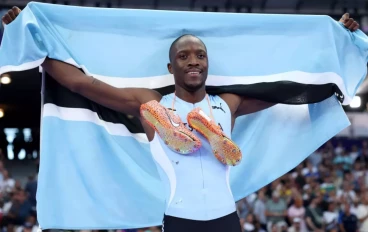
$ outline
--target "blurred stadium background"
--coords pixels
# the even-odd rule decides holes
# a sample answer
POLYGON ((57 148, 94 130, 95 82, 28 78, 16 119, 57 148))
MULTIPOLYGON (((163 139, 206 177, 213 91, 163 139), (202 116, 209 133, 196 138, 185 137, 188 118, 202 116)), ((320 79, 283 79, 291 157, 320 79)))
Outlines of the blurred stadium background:
MULTIPOLYGON (((301 231, 368 231, 368 195, 368 81, 367 77, 350 106, 344 108, 353 124, 314 153, 297 168, 258 192, 238 203, 240 216, 244 231, 262 231, 262 227, 274 231, 301 231), (280 212, 280 217, 271 213, 280 212), (354 225, 361 229, 353 230, 354 225)), ((38 68, 22 72, 4 74, 0 79, 0 226, 3 231, 37 231, 35 198, 39 157, 39 135, 41 104, 40 92, 41 88, 41 81, 38 68), (18 220, 9 220, 14 217, 18 220)), ((368 0, 99 0, 45 0, 36 2, 82 6, 118 8, 158 9, 212 12, 303 14, 319 14, 328 15, 337 20, 346 12, 360 23, 362 32, 368 33, 368 0)), ((21 0, 0 0, 0 17, 13 6, 24 8, 29 1, 21 0)), ((161 231, 157 228, 147 228, 139 231, 161 231)), ((0 43, 4 29, 1 24, 0 43)))

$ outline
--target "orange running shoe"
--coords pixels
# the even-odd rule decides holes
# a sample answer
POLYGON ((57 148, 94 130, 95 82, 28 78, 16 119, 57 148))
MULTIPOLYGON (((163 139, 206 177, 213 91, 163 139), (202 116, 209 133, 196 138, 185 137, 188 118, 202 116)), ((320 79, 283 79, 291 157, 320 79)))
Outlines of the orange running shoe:
POLYGON ((232 140, 227 137, 218 125, 199 108, 196 108, 190 112, 187 116, 187 120, 189 125, 203 135, 209 142, 212 148, 214 154, 217 159, 224 164, 229 165, 235 166, 241 162, 242 156, 241 150, 239 148, 232 140))
POLYGON ((154 100, 141 105, 140 110, 140 114, 145 120, 158 134, 168 147, 172 150, 181 154, 188 154, 192 153, 196 151, 201 147, 201 143, 200 139, 196 136, 184 125, 179 116, 175 115, 171 110, 169 110, 156 101, 154 100))

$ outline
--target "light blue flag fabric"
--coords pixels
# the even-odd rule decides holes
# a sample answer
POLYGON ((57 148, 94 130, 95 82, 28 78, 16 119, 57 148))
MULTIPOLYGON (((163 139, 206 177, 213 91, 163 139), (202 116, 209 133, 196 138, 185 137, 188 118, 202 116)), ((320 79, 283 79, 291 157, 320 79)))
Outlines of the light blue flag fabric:
MULTIPOLYGON (((293 93, 295 85, 303 88, 307 95, 296 95, 291 102, 287 100, 274 100, 281 103, 267 110, 238 118, 231 136, 243 151, 243 162, 230 170, 231 189, 236 201, 259 189, 292 169, 326 141, 348 126, 349 122, 338 100, 348 105, 366 74, 368 41, 366 35, 359 31, 352 33, 327 16, 272 15, 155 11, 143 10, 86 8, 35 3, 30 3, 12 24, 6 26, 0 50, 0 74, 39 67, 47 56, 79 67, 86 73, 117 87, 145 87, 169 92, 173 90, 173 79, 166 69, 169 45, 177 36, 187 33, 199 36, 208 48, 210 66, 207 84, 215 89, 263 97, 271 100, 293 93), (329 92, 322 92, 330 85, 329 92), (285 89, 274 89, 291 86, 285 89)), ((162 184, 149 149, 149 144, 135 121, 102 107, 98 108, 89 101, 66 90, 52 82, 51 78, 45 78, 42 115, 41 152, 37 206, 39 224, 44 229, 110 229, 137 228, 161 224, 165 208, 165 198, 162 184)))

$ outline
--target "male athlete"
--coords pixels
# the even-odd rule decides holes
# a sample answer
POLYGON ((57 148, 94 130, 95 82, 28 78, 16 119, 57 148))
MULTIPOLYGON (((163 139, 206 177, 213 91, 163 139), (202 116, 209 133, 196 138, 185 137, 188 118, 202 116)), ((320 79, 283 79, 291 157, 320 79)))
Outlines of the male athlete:
MULTIPOLYGON (((99 104, 117 111, 140 118, 142 124, 149 141, 153 157, 159 166, 161 179, 166 187, 166 201, 167 205, 163 222, 163 231, 168 232, 200 232, 207 231, 230 232, 240 232, 241 230, 234 200, 229 186, 228 173, 228 166, 218 161, 214 156, 209 143, 194 130, 193 133, 201 139, 202 146, 191 155, 181 155, 169 149, 151 126, 141 117, 140 110, 141 105, 155 100, 165 107, 175 109, 174 113, 179 116, 184 124, 187 120, 187 115, 195 108, 199 107, 208 115, 212 115, 215 121, 220 124, 225 134, 230 138, 235 119, 239 116, 259 111, 270 107, 275 104, 227 93, 216 96, 208 96, 205 89, 205 83, 208 73, 208 60, 206 47, 200 39, 191 35, 184 35, 173 42, 169 54, 170 62, 167 66, 170 73, 174 75, 175 85, 175 93, 164 96, 153 90, 141 88, 125 88, 121 89, 111 86, 92 77, 87 76, 77 68, 68 64, 56 60, 46 59, 42 65, 43 69, 59 83, 70 90, 83 96, 99 104), (178 161, 177 163, 168 165, 162 161, 166 159, 178 161), (221 106, 220 110, 211 110, 212 106, 221 106)), ((354 31, 358 29, 360 25, 345 13, 340 21, 347 29, 354 31)), ((1 19, 5 25, 12 22, 20 12, 20 8, 14 7, 1 19)))

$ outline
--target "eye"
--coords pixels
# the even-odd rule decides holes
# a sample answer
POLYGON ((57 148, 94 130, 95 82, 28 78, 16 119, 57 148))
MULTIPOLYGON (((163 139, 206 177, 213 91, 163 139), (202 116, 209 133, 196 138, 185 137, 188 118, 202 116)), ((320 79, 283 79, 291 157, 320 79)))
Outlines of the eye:
POLYGON ((203 54, 199 54, 198 57, 200 59, 204 59, 206 56, 203 54))
POLYGON ((183 60, 187 58, 187 55, 183 54, 181 54, 178 56, 180 57, 178 58, 183 60))

